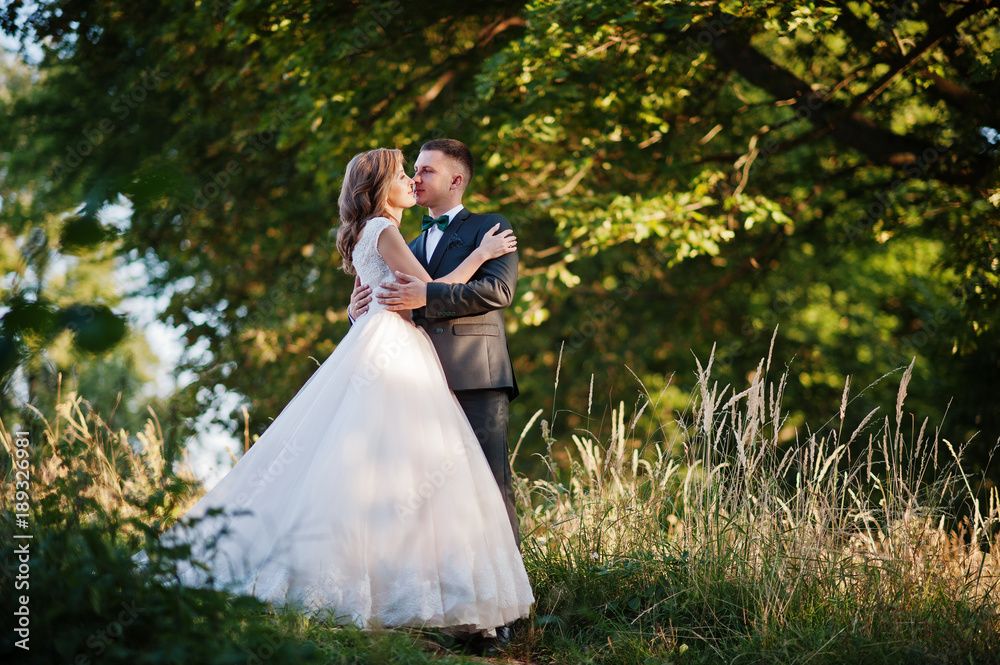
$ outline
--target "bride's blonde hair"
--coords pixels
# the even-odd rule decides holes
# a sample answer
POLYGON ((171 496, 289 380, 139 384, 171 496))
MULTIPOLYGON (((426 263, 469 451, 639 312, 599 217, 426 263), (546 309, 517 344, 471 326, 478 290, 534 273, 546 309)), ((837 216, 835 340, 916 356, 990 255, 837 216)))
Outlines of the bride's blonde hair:
POLYGON ((379 148, 355 155, 347 166, 338 202, 340 223, 337 233, 337 247, 343 259, 342 269, 349 274, 355 274, 352 257, 353 251, 368 220, 374 217, 386 216, 387 200, 392 180, 398 168, 404 164, 401 150, 379 148))

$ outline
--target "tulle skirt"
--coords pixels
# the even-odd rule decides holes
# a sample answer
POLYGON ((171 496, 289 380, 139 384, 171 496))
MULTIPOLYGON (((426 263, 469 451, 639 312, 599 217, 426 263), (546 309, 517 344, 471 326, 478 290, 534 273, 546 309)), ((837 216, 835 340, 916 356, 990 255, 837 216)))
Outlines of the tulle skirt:
POLYGON ((465 415, 447 385, 439 359, 426 333, 393 313, 382 311, 363 316, 270 426, 229 473, 162 537, 172 543, 187 542, 209 570, 184 564, 180 578, 187 585, 212 585, 255 596, 278 605, 293 604, 310 613, 327 612, 341 621, 362 626, 458 626, 485 630, 527 615, 534 599, 499 489, 465 415))

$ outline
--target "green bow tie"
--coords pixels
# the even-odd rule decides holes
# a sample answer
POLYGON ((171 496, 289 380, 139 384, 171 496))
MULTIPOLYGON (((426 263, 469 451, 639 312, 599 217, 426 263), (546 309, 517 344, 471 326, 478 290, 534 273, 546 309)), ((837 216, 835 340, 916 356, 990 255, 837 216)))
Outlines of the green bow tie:
POLYGON ((446 214, 437 218, 433 218, 428 215, 423 215, 421 231, 425 231, 435 224, 441 231, 445 230, 449 222, 449 218, 446 214))

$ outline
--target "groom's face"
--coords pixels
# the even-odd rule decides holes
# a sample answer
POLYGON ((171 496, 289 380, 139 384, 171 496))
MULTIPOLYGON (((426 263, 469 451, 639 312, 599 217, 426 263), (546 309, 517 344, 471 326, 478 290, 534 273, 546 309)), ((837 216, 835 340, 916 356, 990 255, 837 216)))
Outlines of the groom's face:
POLYGON ((433 150, 421 151, 414 164, 415 172, 413 177, 414 191, 418 205, 429 208, 436 208, 448 200, 451 195, 456 176, 461 177, 455 161, 440 151, 433 150))

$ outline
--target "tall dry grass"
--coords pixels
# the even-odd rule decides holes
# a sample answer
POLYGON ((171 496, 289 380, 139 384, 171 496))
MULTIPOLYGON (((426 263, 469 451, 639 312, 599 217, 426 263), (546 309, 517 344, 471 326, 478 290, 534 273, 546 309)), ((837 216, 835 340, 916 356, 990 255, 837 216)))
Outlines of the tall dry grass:
MULTIPOLYGON (((45 503, 63 510, 73 510, 84 520, 113 513, 124 522, 140 518, 148 523, 151 518, 160 525, 170 521, 193 505, 199 490, 198 483, 186 461, 176 464, 164 459, 164 439, 157 417, 151 410, 142 430, 132 434, 122 429, 114 430, 76 392, 60 397, 53 414, 45 415, 33 406, 26 407, 36 416, 31 425, 30 496, 32 505, 45 503), (162 494, 158 510, 152 514, 147 513, 150 498, 162 494)), ((15 452, 11 433, 0 420, 0 440, 7 455, 0 458, 0 473, 5 504, 11 505, 15 490, 13 461, 15 452)))
POLYGON ((287 620, 259 601, 207 589, 183 587, 172 583, 176 562, 191 557, 183 548, 161 548, 154 538, 192 505, 201 491, 183 464, 176 466, 163 458, 163 438, 154 413, 136 435, 113 429, 74 393, 59 400, 55 414, 40 414, 27 425, 30 443, 28 462, 29 485, 12 471, 16 443, 0 422, 2 495, 5 510, 0 511, 0 560, 22 564, 8 566, 0 576, 0 611, 7 617, 22 615, 30 632, 28 650, 14 644, 19 635, 10 631, 0 642, 0 662, 45 665, 56 663, 100 663, 104 665, 134 665, 160 663, 255 662, 284 665, 319 661, 318 649, 295 628, 294 617, 287 620), (156 551, 151 571, 139 572, 132 557, 142 547, 156 551), (14 501, 30 504, 15 519, 14 501))
MULTIPOLYGON (((713 358, 698 368, 698 385, 686 410, 666 417, 656 395, 628 410, 622 402, 613 412, 611 434, 579 432, 557 440, 549 421, 540 421, 548 477, 516 480, 522 507, 523 552, 537 597, 533 617, 520 628, 510 652, 532 662, 660 664, 682 662, 853 663, 861 662, 995 662, 1000 648, 1000 550, 1000 498, 995 487, 982 494, 961 466, 961 450, 925 420, 915 434, 905 424, 903 407, 913 365, 902 373, 896 402, 885 415, 876 409, 849 431, 844 428, 853 397, 849 380, 831 421, 818 428, 792 432, 780 403, 789 385, 787 373, 772 379, 770 354, 740 392, 712 381, 713 358)), ((239 653, 251 634, 286 640, 289 649, 302 643, 305 628, 281 629, 252 605, 237 611, 229 599, 156 586, 130 574, 130 552, 193 505, 199 489, 163 459, 163 439, 153 413, 141 432, 114 431, 76 395, 67 396, 33 436, 32 501, 45 507, 35 537, 52 543, 33 571, 49 598, 65 607, 50 627, 64 637, 51 646, 57 652, 89 654, 86 641, 131 597, 155 607, 120 641, 123 661, 180 643, 187 655, 203 652, 206 638, 221 633, 189 624, 194 611, 230 628, 218 652, 239 653), (174 627, 171 640, 155 638, 168 618, 174 627)), ((375 654, 383 643, 318 625, 308 627, 308 635, 332 653, 375 654)), ((0 437, 8 455, 0 455, 5 505, 10 505, 13 489, 11 437, 0 422, 0 437)), ((541 415, 539 411, 522 433, 522 443, 541 415)), ((419 647, 406 657, 424 663, 419 647)), ((8 513, 0 527, 13 531, 8 513)))
POLYGON ((519 479, 525 549, 538 597, 536 627, 528 641, 533 648, 601 662, 676 658, 683 654, 725 659, 744 657, 754 662, 856 662, 861 653, 876 657, 972 657, 1000 647, 1000 547, 1000 498, 994 486, 982 497, 962 467, 960 450, 924 421, 915 435, 908 431, 902 410, 914 364, 902 372, 894 413, 869 412, 851 432, 843 428, 852 398, 849 378, 837 414, 818 432, 795 432, 792 441, 780 401, 789 384, 787 373, 770 380, 771 354, 759 364, 748 386, 739 392, 711 381, 713 358, 697 366, 698 385, 687 410, 657 423, 652 436, 638 438, 637 426, 643 413, 660 411, 654 395, 628 412, 623 402, 613 411, 611 433, 605 441, 585 432, 557 442, 546 420, 541 423, 549 478, 519 479), (560 469, 555 451, 562 447, 571 461, 560 469), (576 646, 596 643, 595 651, 576 646))

